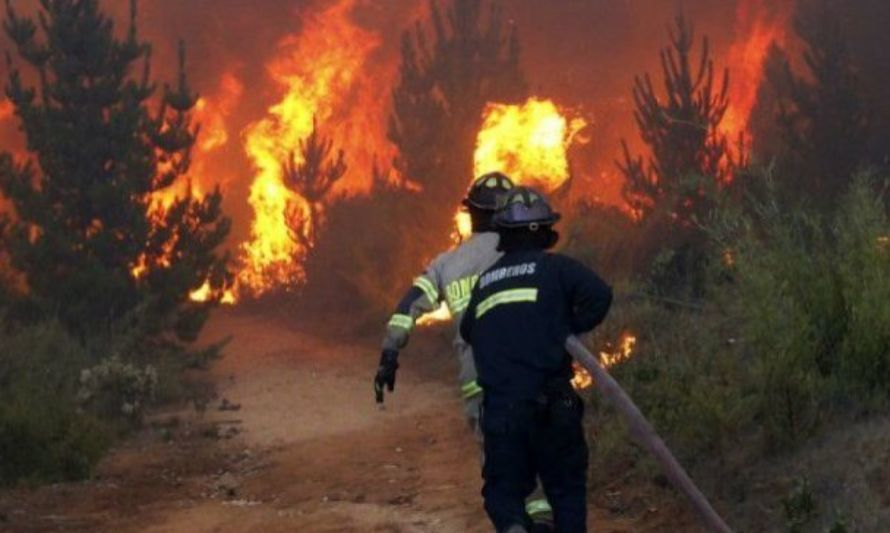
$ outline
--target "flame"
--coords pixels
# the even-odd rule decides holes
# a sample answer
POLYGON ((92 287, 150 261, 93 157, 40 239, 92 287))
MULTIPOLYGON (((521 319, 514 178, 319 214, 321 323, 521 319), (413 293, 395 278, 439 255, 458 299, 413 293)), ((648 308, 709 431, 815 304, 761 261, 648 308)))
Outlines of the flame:
POLYGON ((452 316, 445 302, 443 302, 438 309, 430 313, 428 313, 419 318, 415 323, 419 326, 425 326, 440 322, 451 321, 452 316))
POLYGON ((452 236, 452 240, 456 246, 472 235, 472 220, 468 211, 461 209, 459 209, 454 218, 455 224, 455 231, 452 236))
POLYGON ((202 126, 201 137, 197 145, 199 152, 205 154, 223 146, 229 141, 229 135, 226 122, 239 103, 244 91, 244 87, 240 80, 232 73, 227 73, 222 76, 217 94, 212 98, 201 97, 196 104, 194 112, 194 118, 202 126))
MULTIPOLYGON (((517 184, 537 186, 545 192, 551 192, 563 184, 569 177, 569 168, 567 152, 579 130, 587 124, 582 118, 567 119, 553 101, 533 97, 521 105, 490 103, 486 106, 474 153, 474 176, 496 171, 503 172, 517 184)), ((472 234, 472 222, 468 212, 459 207, 454 217, 455 226, 452 235, 452 244, 457 246, 472 234)), ((424 316, 418 321, 418 325, 426 325, 452 319, 445 304, 435 312, 424 316)))
MULTIPOLYGON (((229 139, 227 120, 240 101, 243 91, 243 85, 233 74, 228 73, 222 76, 217 94, 207 97, 202 96, 196 101, 192 114, 193 123, 199 124, 201 128, 195 146, 191 168, 187 177, 162 190, 153 192, 150 197, 150 210, 149 215, 153 225, 157 227, 172 203, 179 198, 191 197, 202 200, 214 180, 207 170, 206 165, 211 153, 226 145, 229 139)), ((131 275, 136 279, 142 278, 153 268, 167 268, 172 264, 170 258, 177 239, 175 235, 172 240, 164 244, 165 253, 151 261, 144 255, 140 256, 135 264, 131 266, 131 275)), ((191 292, 189 296, 192 301, 207 301, 214 297, 208 280, 201 287, 191 292)), ((221 297, 222 303, 235 303, 235 293, 228 289, 221 297)))
MULTIPOLYGON (((600 361, 603 365, 607 369, 631 358, 637 341, 636 336, 628 332, 622 334, 617 347, 606 350, 600 352, 600 361)), ((577 390, 585 389, 593 385, 593 378, 586 369, 576 362, 573 362, 574 375, 571 381, 573 386, 577 390)))
POLYGON ((732 141, 742 135, 747 144, 752 140, 749 125, 752 111, 757 101, 758 93, 764 77, 764 64, 770 48, 773 44, 784 46, 788 38, 788 26, 792 15, 790 2, 771 2, 767 0, 741 0, 738 5, 736 15, 735 39, 728 52, 728 64, 731 68, 729 93, 730 103, 721 125, 722 130, 732 141))
MULTIPOLYGON (((215 296, 211 288, 209 280, 205 282, 200 288, 193 291, 189 294, 190 300, 197 302, 206 302, 215 296)), ((237 300, 234 291, 230 289, 226 289, 220 297, 220 303, 230 305, 235 304, 237 300)))
POLYGON ((350 17, 355 0, 341 0, 319 14, 305 13, 302 34, 285 38, 279 45, 279 55, 267 65, 267 72, 283 93, 279 102, 270 107, 266 117, 248 126, 244 132, 244 148, 256 171, 248 200, 254 212, 249 241, 241 245, 242 270, 237 275, 238 286, 257 296, 275 287, 296 285, 305 282, 303 262, 311 246, 312 225, 320 222, 311 219, 311 211, 306 200, 287 187, 283 180, 282 163, 293 152, 299 164, 299 143, 311 133, 314 119, 348 154, 348 172, 337 186, 341 194, 369 189, 374 155, 390 155, 393 149, 385 140, 383 108, 378 102, 385 101, 386 84, 370 80, 362 68, 369 56, 381 43, 380 37, 355 25, 350 17), (299 218, 300 227, 296 235, 288 225, 288 211, 299 218), (342 146, 345 141, 355 145, 342 146))
POLYGON ((143 253, 138 259, 135 265, 130 268, 130 272, 133 278, 137 280, 142 278, 148 271, 149 268, 148 263, 146 256, 143 253))
MULTIPOLYGON (((486 106, 474 153, 474 176, 496 171, 506 174, 517 184, 537 187, 548 193, 558 188, 566 182, 570 176, 567 153, 577 134, 587 123, 584 119, 576 117, 569 120, 553 101, 532 97, 521 105, 490 103, 486 106)), ((459 208, 455 216, 455 229, 452 236, 453 244, 458 245, 472 234, 472 225, 469 213, 459 208)), ((587 142, 586 138, 578 141, 587 142)))
POLYGON ((629 333, 623 333, 619 342, 619 346, 611 351, 600 351, 600 360, 606 368, 610 368, 621 362, 625 361, 631 358, 637 340, 636 336, 629 333))
POLYGON ((580 118, 567 119, 553 101, 532 97, 521 105, 489 103, 484 112, 482 125, 478 134, 474 156, 474 170, 476 177, 488 172, 497 171, 505 173, 517 183, 536 186, 547 192, 555 190, 569 178, 568 149, 577 133, 586 125, 586 121, 580 118))
POLYGON ((722 262, 725 266, 730 268, 735 266, 736 262, 734 250, 728 248, 722 251, 722 262))
POLYGON ((593 379, 589 372, 585 368, 575 361, 573 361, 572 366, 573 372, 573 376, 571 380, 571 384, 576 391, 585 389, 593 385, 593 379))

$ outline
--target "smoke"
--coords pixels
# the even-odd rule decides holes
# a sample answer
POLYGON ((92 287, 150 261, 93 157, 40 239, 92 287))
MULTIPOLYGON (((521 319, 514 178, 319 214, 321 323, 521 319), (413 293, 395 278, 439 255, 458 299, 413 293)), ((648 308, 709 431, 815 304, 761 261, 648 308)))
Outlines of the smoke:
POLYGON ((717 67, 723 66, 720 60, 734 40, 735 2, 716 0, 688 0, 682 3, 659 0, 610 0, 537 2, 533 0, 520 0, 507 3, 508 12, 519 29, 523 50, 524 65, 534 93, 553 98, 562 104, 582 109, 590 118, 591 127, 584 134, 590 142, 573 152, 575 186, 583 196, 618 205, 624 204, 621 195, 622 179, 614 162, 619 156, 621 138, 627 139, 633 149, 642 149, 633 118, 632 84, 634 75, 650 72, 656 81, 660 78, 659 50, 668 43, 667 29, 681 6, 684 12, 695 24, 698 36, 708 35, 718 58, 717 67))

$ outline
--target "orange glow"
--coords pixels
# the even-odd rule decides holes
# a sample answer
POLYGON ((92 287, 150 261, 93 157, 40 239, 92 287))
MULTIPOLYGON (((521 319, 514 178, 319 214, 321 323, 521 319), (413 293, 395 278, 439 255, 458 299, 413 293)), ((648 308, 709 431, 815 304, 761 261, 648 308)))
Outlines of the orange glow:
POLYGON ((199 97, 192 111, 193 124, 199 125, 200 129, 192 154, 192 161, 187 178, 182 179, 165 189, 153 193, 151 199, 154 209, 162 213, 178 198, 193 196, 199 200, 218 183, 217 178, 208 172, 207 165, 211 153, 226 145, 230 138, 227 126, 227 120, 239 103, 243 92, 243 85, 233 74, 227 73, 221 78, 219 87, 213 95, 199 97))
MULTIPOLYGON (((521 105, 489 103, 483 114, 483 121, 477 137, 474 159, 474 177, 495 171, 505 173, 518 185, 535 186, 548 193, 563 185, 569 177, 568 149, 576 139, 576 134, 587 124, 583 118, 567 118, 552 101, 532 97, 521 105)), ((455 216, 455 229, 452 235, 452 241, 456 246, 472 234, 472 225, 469 213, 459 208, 455 216)))
POLYGON ((593 385, 593 379, 589 372, 585 368, 575 361, 572 362, 573 376, 571 380, 571 384, 575 390, 583 390, 593 385))
MULTIPOLYGON (((201 126, 193 151, 193 159, 188 175, 165 189, 153 192, 150 198, 150 218, 154 227, 159 227, 167 209, 178 199, 190 197, 201 200, 217 181, 206 171, 206 163, 211 153, 225 145, 229 139, 226 120, 238 105, 243 92, 243 86, 233 74, 225 74, 221 79, 218 92, 211 96, 202 96, 196 102, 192 112, 193 123, 201 126)), ((131 268, 131 274, 136 279, 141 279, 150 269, 170 267, 171 263, 169 256, 172 252, 176 242, 176 235, 164 245, 165 253, 159 257, 153 258, 141 256, 131 268)), ((209 282, 205 282, 203 286, 189 294, 191 301, 206 301, 217 296, 212 293, 209 282)), ((221 296, 221 301, 225 303, 234 303, 236 295, 230 290, 221 296)))
POLYGON ((469 213, 461 208, 455 215, 455 233, 452 238, 455 244, 458 244, 472 235, 472 220, 469 213))
POLYGON ((194 118, 201 126, 201 132, 197 147, 200 153, 207 153, 225 145, 229 139, 229 135, 226 120, 236 108, 241 99, 244 89, 243 85, 237 77, 230 73, 226 73, 221 79, 219 91, 213 98, 200 97, 195 106, 194 118))
MULTIPOLYGON (((568 119, 552 101, 535 98, 530 98, 524 105, 489 104, 484 112, 482 125, 478 134, 474 158, 474 173, 476 177, 489 172, 498 171, 506 174, 517 184, 537 186, 546 192, 552 192, 569 178, 567 151, 578 131, 587 124, 582 118, 568 119)), ((472 234, 472 223, 469 213, 463 209, 457 209, 454 218, 453 245, 457 246, 472 234)), ((416 323, 421 326, 452 319, 444 302, 438 310, 422 317, 416 323)))
POLYGON ((619 363, 627 360, 631 358, 637 340, 635 336, 629 333, 623 333, 617 347, 615 347, 608 351, 600 351, 600 360, 606 368, 610 368, 619 363))
POLYGON ((451 320, 452 316, 445 302, 443 302, 438 309, 419 318, 416 322, 417 326, 425 326, 441 322, 446 322, 451 320))
POLYGON ((482 125, 478 134, 474 156, 474 172, 476 176, 493 171, 504 172, 518 184, 538 187, 549 193, 561 185, 569 178, 567 151, 578 131, 587 124, 582 118, 567 119, 553 101, 533 97, 521 105, 512 105, 491 103, 486 107, 482 125))
POLYGON ((729 50, 726 63, 731 68, 729 93, 730 103, 721 125, 723 131, 733 143, 741 133, 744 137, 746 144, 750 144, 751 136, 749 125, 751 113, 757 101, 758 93, 764 78, 764 64, 770 48, 773 44, 784 46, 788 38, 788 26, 792 13, 791 2, 771 2, 767 0, 741 0, 738 5, 736 15, 735 40, 729 50))
POLYGON ((131 267, 130 271, 133 278, 138 280, 144 276, 148 272, 148 268, 147 259, 143 253, 139 258, 136 264, 131 267))
MULTIPOLYGON (((212 290, 209 282, 205 282, 199 289, 191 292, 189 296, 190 300, 197 302, 205 302, 216 296, 212 290)), ((234 292, 231 290, 226 290, 220 297, 220 303, 230 305, 236 303, 236 298, 234 292)))
MULTIPOLYGON (((628 360, 632 357, 634 348, 637 340, 633 334, 626 332, 622 334, 617 346, 607 346, 607 349, 600 352, 600 361, 605 368, 610 368, 624 361, 628 360)), ((574 375, 572 379, 572 385, 577 390, 581 390, 590 387, 594 382, 592 377, 587 370, 577 363, 573 362, 574 375)))
POLYGON ((732 249, 725 249, 722 253, 722 261, 725 267, 731 267, 735 266, 735 255, 732 249))
POLYGON ((14 112, 14 107, 11 101, 7 98, 2 98, 0 101, 0 121, 5 120, 13 116, 14 112))
POLYGON ((371 169, 375 155, 383 159, 392 155, 392 147, 385 141, 383 108, 380 104, 388 93, 385 84, 368 78, 363 68, 368 57, 381 43, 379 36, 355 25, 350 17, 355 0, 341 0, 319 14, 305 13, 302 34, 285 38, 279 45, 279 54, 267 67, 270 77, 282 90, 281 100, 269 108, 266 117, 248 126, 244 132, 244 147, 256 172, 248 199, 254 213, 249 241, 241 245, 242 268, 237 277, 238 287, 256 296, 276 287, 298 285, 306 281, 303 263, 312 244, 313 226, 321 222, 312 219, 308 202, 285 185, 281 164, 292 154, 300 163, 299 142, 310 135, 314 119, 348 155, 346 176, 335 187, 336 195, 367 191, 371 183, 371 169), (288 225, 288 220, 296 223, 297 228, 288 225))

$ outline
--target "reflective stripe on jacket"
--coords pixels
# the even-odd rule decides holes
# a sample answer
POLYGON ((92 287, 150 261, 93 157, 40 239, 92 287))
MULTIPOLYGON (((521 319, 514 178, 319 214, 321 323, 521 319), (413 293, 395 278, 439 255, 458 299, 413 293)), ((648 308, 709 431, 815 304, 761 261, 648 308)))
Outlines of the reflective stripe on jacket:
POLYGON ((497 251, 498 237, 493 231, 474 234, 457 247, 438 256, 421 275, 414 280, 411 288, 406 292, 388 322, 383 342, 383 349, 400 350, 406 346, 417 319, 423 315, 439 308, 442 302, 446 303, 452 316, 455 333, 454 346, 459 358, 460 368, 459 382, 462 386, 475 381, 476 375, 469 346, 460 336, 458 329, 463 314, 466 309, 479 274, 498 260, 502 254, 497 251))

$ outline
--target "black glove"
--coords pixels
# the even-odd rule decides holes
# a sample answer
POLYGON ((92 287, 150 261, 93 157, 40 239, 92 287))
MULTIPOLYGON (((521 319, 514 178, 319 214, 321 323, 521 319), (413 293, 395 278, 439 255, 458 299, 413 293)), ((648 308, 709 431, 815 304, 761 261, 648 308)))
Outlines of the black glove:
POLYGON ((390 392, 394 391, 396 372, 399 366, 397 361, 398 357, 398 351, 392 350, 383 350, 377 372, 374 381, 374 386, 376 401, 378 403, 383 403, 384 393, 384 386, 386 386, 390 392))

